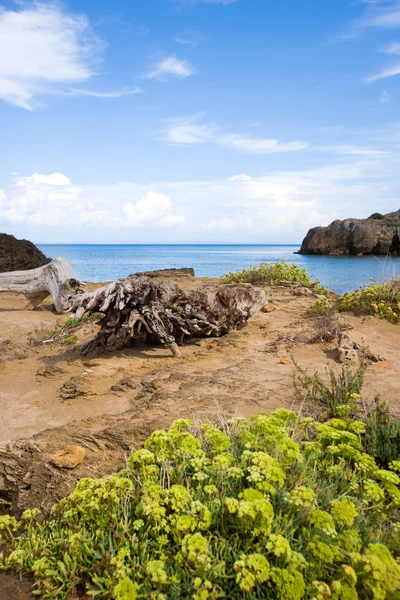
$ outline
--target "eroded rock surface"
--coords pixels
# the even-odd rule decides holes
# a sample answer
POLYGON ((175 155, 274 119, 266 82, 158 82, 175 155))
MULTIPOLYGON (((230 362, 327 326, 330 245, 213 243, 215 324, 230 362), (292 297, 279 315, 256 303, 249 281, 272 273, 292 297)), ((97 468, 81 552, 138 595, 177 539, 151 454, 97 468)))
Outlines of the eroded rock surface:
POLYGON ((336 220, 326 227, 321 226, 310 229, 303 241, 299 254, 324 255, 385 255, 390 254, 400 256, 400 210, 384 215, 374 215, 366 219, 356 219, 336 220))

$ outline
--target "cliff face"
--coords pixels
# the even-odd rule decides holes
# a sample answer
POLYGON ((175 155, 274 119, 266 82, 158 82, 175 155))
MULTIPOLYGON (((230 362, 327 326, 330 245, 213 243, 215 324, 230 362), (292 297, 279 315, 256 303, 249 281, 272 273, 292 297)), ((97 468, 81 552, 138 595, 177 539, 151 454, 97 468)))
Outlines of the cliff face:
POLYGON ((43 266, 50 261, 33 243, 27 240, 17 240, 14 236, 0 233, 0 272, 6 272, 20 270, 27 270, 43 266))
POLYGON ((336 220, 326 227, 317 227, 310 229, 303 241, 299 254, 324 255, 365 255, 369 254, 382 255, 390 254, 400 256, 400 209, 398 211, 381 216, 377 218, 336 220))

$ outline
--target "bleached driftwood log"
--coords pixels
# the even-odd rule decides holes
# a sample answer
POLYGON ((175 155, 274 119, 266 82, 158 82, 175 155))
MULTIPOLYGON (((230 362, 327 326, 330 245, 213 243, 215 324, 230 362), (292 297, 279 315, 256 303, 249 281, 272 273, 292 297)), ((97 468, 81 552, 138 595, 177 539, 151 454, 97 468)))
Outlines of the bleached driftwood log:
POLYGON ((175 356, 181 356, 176 341, 181 342, 184 337, 220 336, 244 322, 268 301, 264 291, 249 284, 233 285, 204 285, 191 292, 183 292, 175 281, 157 282, 147 277, 130 276, 99 289, 84 293, 71 299, 70 310, 75 317, 99 312, 105 315, 98 321, 100 332, 80 349, 84 355, 98 347, 105 348, 109 337, 123 332, 126 337, 139 335, 143 325, 145 335, 169 346, 175 356))
POLYGON ((82 284, 77 280, 71 264, 66 258, 55 258, 48 264, 39 268, 22 271, 17 271, 0 273, 0 292, 11 292, 25 295, 28 300, 27 308, 34 308, 50 295, 53 300, 56 312, 61 313, 65 311, 70 304, 71 298, 79 292, 83 291, 82 284))

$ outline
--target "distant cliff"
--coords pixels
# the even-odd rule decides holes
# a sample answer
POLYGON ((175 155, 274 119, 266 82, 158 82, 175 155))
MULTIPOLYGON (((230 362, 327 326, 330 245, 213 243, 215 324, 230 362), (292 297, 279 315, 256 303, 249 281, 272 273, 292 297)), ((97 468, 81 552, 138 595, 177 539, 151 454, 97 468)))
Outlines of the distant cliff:
POLYGON ((375 213, 366 219, 356 219, 336 220, 326 227, 321 226, 310 229, 303 241, 299 254, 320 255, 383 255, 390 254, 400 256, 400 210, 384 215, 375 213))
POLYGON ((33 243, 27 240, 17 240, 14 236, 0 233, 0 272, 4 272, 20 270, 26 270, 40 267, 46 264, 50 261, 33 243))

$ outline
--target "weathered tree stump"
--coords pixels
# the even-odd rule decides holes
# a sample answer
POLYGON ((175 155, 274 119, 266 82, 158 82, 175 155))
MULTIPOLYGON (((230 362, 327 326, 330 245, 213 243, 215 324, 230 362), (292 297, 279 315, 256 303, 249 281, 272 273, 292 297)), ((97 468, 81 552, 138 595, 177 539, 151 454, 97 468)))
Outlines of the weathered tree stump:
POLYGON ((76 293, 83 291, 82 284, 77 280, 71 264, 66 258, 55 258, 46 265, 38 268, 22 271, 16 271, 0 273, 0 292, 10 292, 22 294, 29 300, 26 308, 34 309, 38 305, 51 294, 56 312, 62 313, 69 307, 71 299, 76 293))
POLYGON ((69 309, 77 319, 85 314, 101 313, 105 315, 98 321, 100 332, 80 349, 84 355, 98 347, 104 349, 110 337, 123 332, 127 338, 137 336, 143 328, 146 335, 168 346, 176 357, 181 355, 177 343, 185 338, 202 337, 211 335, 220 336, 244 322, 268 301, 264 291, 249 284, 229 285, 204 285, 191 292, 183 292, 175 281, 157 282, 147 277, 131 276, 109 284, 102 288, 81 294, 71 299, 69 309))

